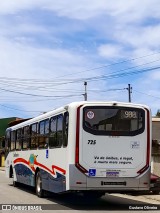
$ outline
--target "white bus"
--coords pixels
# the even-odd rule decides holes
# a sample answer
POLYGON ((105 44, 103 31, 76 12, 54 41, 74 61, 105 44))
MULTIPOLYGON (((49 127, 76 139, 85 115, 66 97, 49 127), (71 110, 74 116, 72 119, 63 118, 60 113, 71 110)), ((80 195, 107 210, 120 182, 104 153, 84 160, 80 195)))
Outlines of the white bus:
POLYGON ((129 103, 113 102, 85 102, 75 102, 55 110, 46 113, 37 117, 11 127, 6 130, 6 159, 5 163, 6 169, 6 176, 13 179, 13 184, 22 183, 35 187, 36 193, 39 197, 43 197, 45 190, 56 193, 71 192, 79 192, 85 195, 97 196, 101 196, 106 193, 122 193, 142 191, 147 191, 150 187, 151 130, 151 116, 150 109, 146 106, 129 103))

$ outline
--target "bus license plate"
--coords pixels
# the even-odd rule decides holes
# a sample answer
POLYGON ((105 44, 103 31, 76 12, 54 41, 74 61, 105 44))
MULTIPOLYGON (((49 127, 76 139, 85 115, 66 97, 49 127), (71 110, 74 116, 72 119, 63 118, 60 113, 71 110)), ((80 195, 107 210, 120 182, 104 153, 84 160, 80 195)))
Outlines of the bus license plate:
POLYGON ((115 171, 110 171, 106 172, 106 177, 119 177, 119 172, 115 171))

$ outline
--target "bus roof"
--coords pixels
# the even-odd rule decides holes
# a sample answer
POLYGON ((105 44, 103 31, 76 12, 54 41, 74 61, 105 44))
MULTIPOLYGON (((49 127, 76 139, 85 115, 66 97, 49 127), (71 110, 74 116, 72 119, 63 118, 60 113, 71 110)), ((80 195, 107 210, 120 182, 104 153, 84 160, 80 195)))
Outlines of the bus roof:
POLYGON ((116 105, 123 106, 131 107, 135 107, 140 108, 138 107, 148 108, 146 109, 150 110, 148 106, 142 104, 138 104, 126 102, 109 101, 81 101, 79 102, 74 102, 67 104, 64 106, 53 110, 45 113, 41 115, 35 117, 21 123, 8 128, 6 129, 13 129, 21 128, 28 125, 38 122, 42 120, 44 120, 48 118, 61 112, 63 112, 67 111, 69 107, 75 108, 81 105, 88 104, 95 105, 102 104, 106 104, 116 106, 116 105))

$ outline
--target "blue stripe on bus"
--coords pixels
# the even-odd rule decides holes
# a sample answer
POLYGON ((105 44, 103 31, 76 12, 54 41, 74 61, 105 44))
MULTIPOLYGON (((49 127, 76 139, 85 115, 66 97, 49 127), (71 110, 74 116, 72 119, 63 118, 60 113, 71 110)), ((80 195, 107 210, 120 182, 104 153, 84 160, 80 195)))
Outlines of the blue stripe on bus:
MULTIPOLYGON (((45 190, 50 191, 56 193, 57 193, 61 192, 66 191, 66 177, 63 175, 57 172, 57 177, 55 178, 49 173, 42 169, 40 169, 40 173, 42 178, 42 188, 45 190)), ((26 166, 22 164, 18 164, 14 166, 17 178, 17 182, 23 183, 27 185, 33 186, 34 188, 35 184, 35 176, 32 170, 26 166)))

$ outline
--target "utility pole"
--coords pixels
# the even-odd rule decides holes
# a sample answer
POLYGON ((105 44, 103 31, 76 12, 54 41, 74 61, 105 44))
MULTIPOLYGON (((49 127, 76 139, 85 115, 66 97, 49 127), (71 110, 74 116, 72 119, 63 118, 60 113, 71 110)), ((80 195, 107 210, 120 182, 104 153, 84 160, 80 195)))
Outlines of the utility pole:
POLYGON ((84 100, 87 101, 87 82, 85 80, 84 84, 85 88, 85 93, 83 94, 84 96, 84 100))
POLYGON ((131 98, 132 88, 130 84, 128 84, 128 88, 126 88, 128 91, 128 98, 129 102, 131 102, 131 98))

